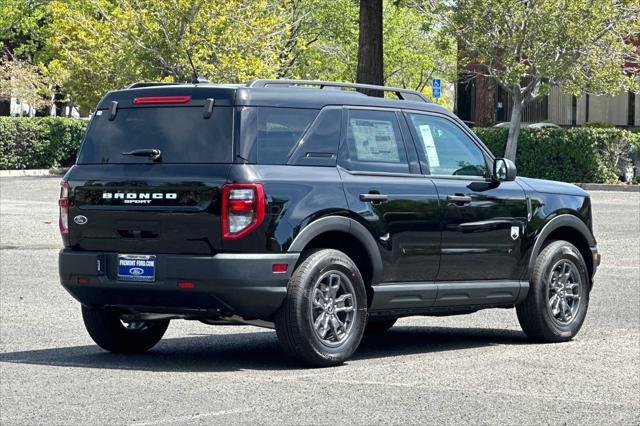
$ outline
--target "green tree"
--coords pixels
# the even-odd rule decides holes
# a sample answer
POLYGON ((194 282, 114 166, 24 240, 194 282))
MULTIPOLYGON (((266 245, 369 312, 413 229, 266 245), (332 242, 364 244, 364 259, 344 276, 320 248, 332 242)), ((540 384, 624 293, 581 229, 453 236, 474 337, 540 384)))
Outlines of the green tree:
MULTIPOLYGON (((46 40, 50 18, 45 11, 50 0, 0 0, 0 39, 2 46, 0 53, 0 95, 7 98, 14 97, 26 102, 37 110, 45 110, 52 105, 55 81, 42 64, 47 61, 46 40)), ((9 100, 1 100, 5 102, 8 104, 9 100)))
MULTIPOLYGON (((291 9, 289 21, 294 29, 290 32, 297 39, 290 52, 291 63, 284 67, 281 76, 285 77, 342 81, 357 81, 359 17, 359 3, 352 0, 295 0, 287 3, 291 9)), ((383 18, 384 22, 383 84, 419 90, 430 96, 430 78, 436 76, 452 81, 455 76, 455 39, 435 24, 432 16, 393 0, 384 0, 383 5, 383 18)))
POLYGON ((37 67, 27 62, 18 59, 5 57, 0 57, 0 97, 4 97, 9 98, 14 97, 28 104, 37 111, 51 105, 51 100, 52 92, 47 80, 39 71, 37 67))
POLYGON ((70 0, 66 1, 52 1, 49 7, 53 20, 49 45, 56 53, 53 63, 68 72, 64 85, 76 103, 86 108, 92 107, 104 92, 140 80, 189 81, 192 75, 186 52, 190 52, 200 73, 211 81, 240 82, 254 76, 275 77, 281 65, 280 53, 287 36, 287 27, 284 22, 280 5, 264 0, 230 0, 223 2, 203 0, 70 0))
POLYGON ((50 18, 45 10, 50 0, 0 0, 0 38, 3 46, 2 50, 5 56, 15 57, 35 64, 46 56, 45 48, 48 26, 50 18))
MULTIPOLYGON (((0 29, 11 28, 8 32, 13 52, 19 52, 21 59, 36 66, 49 88, 59 85, 70 99, 86 113, 105 92, 142 80, 163 81, 190 81, 193 75, 185 52, 190 52, 200 73, 213 82, 242 82, 254 77, 272 78, 277 77, 355 81, 357 77, 359 20, 359 2, 352 0, 231 0, 224 2, 203 0, 0 0, 11 13, 0 14, 0 29)), ((448 76, 454 67, 454 42, 435 26, 431 16, 422 14, 395 0, 383 0, 384 33, 383 83, 427 91, 431 75, 448 76)))
POLYGON ((513 100, 508 140, 504 156, 515 160, 522 108, 549 91, 550 86, 558 86, 568 93, 577 95, 581 93, 604 94, 618 93, 622 90, 639 90, 640 82, 638 46, 632 42, 640 32, 640 2, 635 0, 459 0, 453 3, 440 0, 428 0, 419 4, 420 9, 430 14, 437 9, 441 24, 455 35, 460 46, 458 67, 490 78, 510 94, 513 100))
POLYGON ((285 49, 282 54, 283 64, 278 77, 343 81, 354 81, 358 50, 358 2, 351 0, 289 0, 284 2, 284 17, 290 29, 288 35, 285 49))
POLYGON ((451 81, 455 80, 456 50, 455 38, 440 27, 431 15, 422 13, 411 7, 396 7, 393 2, 386 1, 384 11, 384 83, 388 85, 414 89, 431 96, 430 85, 432 78, 436 77, 451 81))

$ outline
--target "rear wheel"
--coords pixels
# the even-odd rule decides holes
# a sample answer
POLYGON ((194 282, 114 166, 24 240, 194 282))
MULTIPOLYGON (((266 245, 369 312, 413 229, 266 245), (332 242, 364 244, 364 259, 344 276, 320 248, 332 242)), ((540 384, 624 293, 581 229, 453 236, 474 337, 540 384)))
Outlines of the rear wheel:
POLYGON ((324 249, 312 253, 299 265, 289 281, 286 298, 275 319, 276 331, 283 350, 292 358, 302 363, 314 366, 331 366, 340 364, 349 358, 357 348, 361 340, 365 327, 367 312, 365 287, 358 268, 348 256, 338 250, 324 249))
POLYGON ((366 326, 365 333, 368 334, 380 334, 384 333, 390 329, 397 322, 397 318, 390 318, 392 319, 387 318, 381 319, 373 318, 369 318, 366 326))
POLYGON ((544 248, 537 258, 530 285, 530 289, 525 301, 516 307, 518 319, 527 336, 537 341, 550 342, 558 342, 570 340, 578 333, 585 319, 589 301, 589 279, 587 267, 581 254, 577 248, 569 242, 559 240, 551 243, 544 248))
POLYGON ((96 309, 82 306, 82 313, 85 326, 89 334, 96 344, 105 350, 118 353, 139 353, 147 351, 160 341, 166 331, 170 320, 138 321, 129 322, 123 321, 118 313, 110 310, 96 309))

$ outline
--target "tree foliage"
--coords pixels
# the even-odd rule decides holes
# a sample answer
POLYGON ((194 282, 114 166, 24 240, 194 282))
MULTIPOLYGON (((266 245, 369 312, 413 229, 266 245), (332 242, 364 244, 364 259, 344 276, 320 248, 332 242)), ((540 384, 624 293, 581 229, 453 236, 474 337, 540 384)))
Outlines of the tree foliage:
POLYGON ((51 2, 50 10, 54 18, 52 35, 48 43, 57 50, 57 61, 70 73, 64 87, 74 95, 74 100, 87 107, 94 105, 104 92, 141 80, 188 81, 192 75, 187 56, 189 51, 201 74, 215 82, 237 82, 256 76, 274 77, 279 69, 281 51, 287 30, 280 12, 280 6, 265 0, 229 0, 222 2, 198 0, 70 0, 51 2))
MULTIPOLYGON (((17 59, 36 67, 48 88, 60 87, 72 102, 87 112, 106 91, 120 88, 136 81, 190 81, 193 74, 186 55, 189 51, 200 73, 212 82, 243 82, 253 77, 272 78, 276 77, 355 81, 358 56, 358 2, 353 0, 230 0, 223 2, 204 0, 1 0, 0 26, 3 42, 17 59)), ((455 74, 455 42, 434 26, 432 18, 396 0, 384 0, 384 84, 415 88, 429 93, 429 82, 432 75, 446 78, 455 74)))
POLYGON ((284 60, 278 77, 345 81, 354 81, 357 60, 358 20, 358 2, 351 0, 289 0, 284 2, 284 14, 289 31, 282 57, 284 60))
POLYGON ((0 97, 14 97, 27 103, 36 110, 43 108, 50 104, 49 101, 52 95, 50 85, 47 84, 47 80, 39 71, 36 67, 27 62, 13 58, 11 60, 7 57, 0 57, 0 97))
POLYGON ((41 64, 47 60, 45 51, 48 23, 50 19, 46 12, 47 0, 0 0, 0 39, 2 43, 2 49, 0 53, 0 96, 8 98, 14 97, 26 102, 36 110, 43 109, 51 105, 54 83, 46 68, 41 64))
MULTIPOLYGON (((433 15, 396 1, 386 0, 383 3, 383 37, 384 41, 383 56, 384 69, 383 80, 385 85, 416 89, 430 96, 430 81, 432 77, 440 77, 452 82, 455 77, 456 53, 455 39, 433 20, 433 15)), ((291 32, 298 35, 298 41, 291 53, 292 62, 281 75, 285 77, 319 79, 341 81, 355 81, 358 58, 358 25, 359 13, 358 2, 351 0, 312 0, 310 1, 294 1, 297 12, 295 16, 303 18, 290 21, 299 23, 299 31, 291 32)))
POLYGON ((636 0, 463 0, 451 2, 434 1, 422 2, 422 10, 431 11, 439 9, 441 24, 452 31, 459 41, 459 68, 465 67, 474 74, 490 77, 514 98, 509 136, 505 157, 515 158, 522 107, 548 92, 551 85, 558 85, 567 93, 613 94, 625 90, 639 90, 640 78, 636 68, 639 61, 637 38, 640 33, 640 1, 636 0))

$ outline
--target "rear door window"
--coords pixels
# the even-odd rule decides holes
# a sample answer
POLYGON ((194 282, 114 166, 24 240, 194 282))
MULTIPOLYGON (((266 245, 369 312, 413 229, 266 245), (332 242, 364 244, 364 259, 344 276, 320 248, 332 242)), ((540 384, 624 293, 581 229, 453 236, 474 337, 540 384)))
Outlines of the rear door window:
POLYGON ((386 172, 395 173, 410 173, 405 147, 395 111, 390 111, 355 109, 349 109, 347 114, 346 135, 345 143, 341 151, 341 163, 346 169, 354 171, 386 172))
POLYGON ((160 149, 162 163, 232 163, 233 107, 214 107, 212 116, 204 119, 202 107, 139 107, 137 108, 119 108, 114 120, 110 122, 107 111, 97 111, 92 120, 79 154, 78 164, 106 164, 149 163, 149 158, 122 154, 136 149, 160 149))

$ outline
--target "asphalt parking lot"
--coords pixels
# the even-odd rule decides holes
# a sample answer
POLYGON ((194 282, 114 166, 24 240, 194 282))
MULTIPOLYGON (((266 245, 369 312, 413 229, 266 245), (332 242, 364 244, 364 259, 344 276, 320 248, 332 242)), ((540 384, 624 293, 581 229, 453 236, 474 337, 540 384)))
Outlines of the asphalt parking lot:
POLYGON ((197 322, 173 321, 163 341, 150 352, 142 355, 112 355, 97 348, 84 330, 78 305, 57 282, 57 252, 61 244, 57 228, 58 178, 2 178, 0 186, 0 424, 128 424, 145 425, 199 423, 291 424, 296 423, 395 423, 612 424, 640 424, 640 193, 592 192, 596 234, 603 259, 591 297, 589 314, 581 332, 572 342, 560 344, 530 344, 519 328, 514 310, 491 310, 460 317, 402 319, 386 336, 366 339, 352 361, 340 367, 316 370, 293 368, 288 364, 278 346, 274 332, 251 327, 212 327, 197 322))

